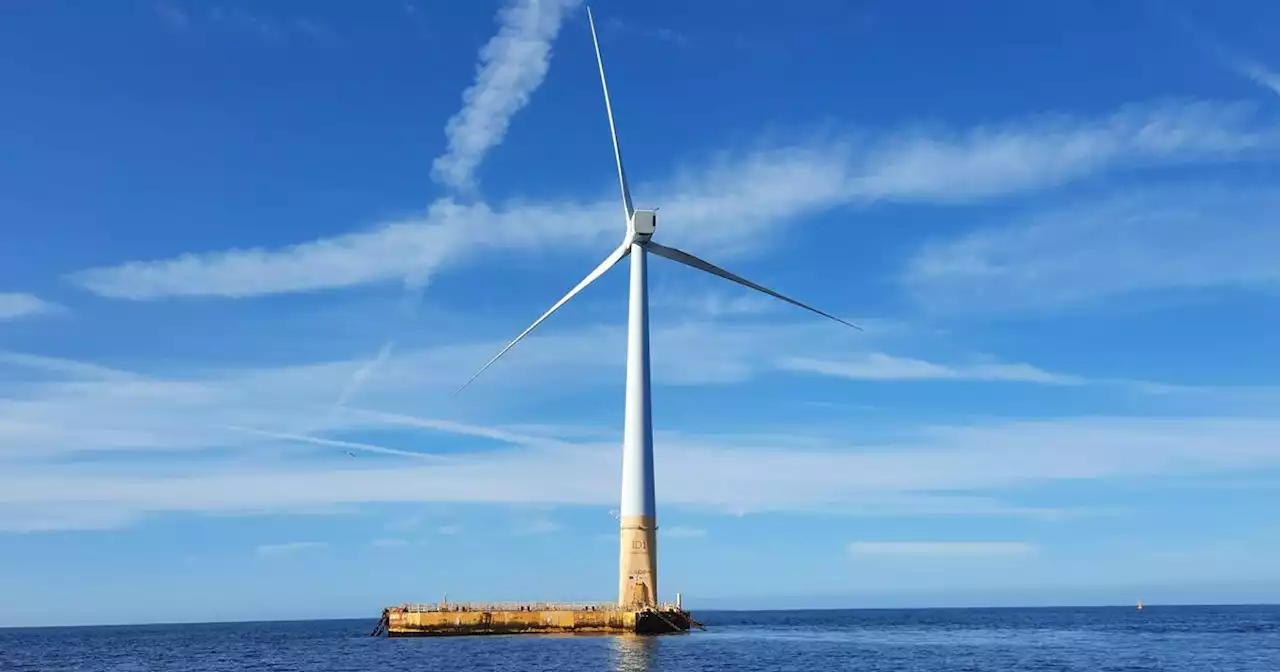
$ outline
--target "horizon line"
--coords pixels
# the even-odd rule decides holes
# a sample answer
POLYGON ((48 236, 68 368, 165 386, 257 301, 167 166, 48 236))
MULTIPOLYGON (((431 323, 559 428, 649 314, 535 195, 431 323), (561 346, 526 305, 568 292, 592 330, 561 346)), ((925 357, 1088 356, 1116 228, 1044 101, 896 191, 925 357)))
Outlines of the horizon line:
MULTIPOLYGON (((888 607, 798 607, 764 608, 711 608, 699 610, 694 605, 685 605, 693 612, 704 614, 746 614, 812 612, 873 612, 968 611, 1019 610, 1116 609, 1135 610, 1137 602, 1128 604, 1108 603, 1089 603, 1046 605, 996 605, 888 607)), ((0 631, 50 629, 111 628, 219 625, 283 624, 294 623, 325 623, 376 620, 376 616, 354 617, 288 618, 229 620, 222 621, 184 620, 130 623, 116 622, 65 624, 11 625, 0 625, 0 631)), ((1280 609, 1280 602, 1232 602, 1166 603, 1142 601, 1143 611, 1153 608, 1175 609, 1196 608, 1250 608, 1263 607, 1280 609)))

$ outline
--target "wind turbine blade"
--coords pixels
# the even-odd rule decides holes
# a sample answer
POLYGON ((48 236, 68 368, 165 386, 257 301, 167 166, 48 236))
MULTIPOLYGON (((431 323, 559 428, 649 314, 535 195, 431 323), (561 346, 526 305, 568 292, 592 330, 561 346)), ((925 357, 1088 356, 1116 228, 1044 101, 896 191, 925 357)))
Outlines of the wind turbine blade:
POLYGON ((518 342, 549 317, 554 312, 629 254, 630 250, 630 242, 626 241, 605 259, 589 274, 526 329, 509 343, 468 380, 455 391, 454 395, 458 394, 518 342))
POLYGON ((649 241, 646 245, 647 249, 658 255, 702 271, 710 273, 764 293, 861 331, 862 328, 849 322, 748 280, 685 252, 649 241))
POLYGON ((619 143, 611 107, 603 63, 592 14, 589 6, 587 11, 598 63, 614 149, 626 217, 629 222, 634 212, 632 201, 623 166, 619 143))

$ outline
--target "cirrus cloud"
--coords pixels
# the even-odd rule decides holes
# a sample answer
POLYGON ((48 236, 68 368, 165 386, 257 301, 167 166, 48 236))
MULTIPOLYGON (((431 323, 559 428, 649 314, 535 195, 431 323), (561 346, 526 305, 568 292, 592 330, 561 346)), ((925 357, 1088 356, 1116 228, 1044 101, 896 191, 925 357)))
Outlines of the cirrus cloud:
MULTIPOLYGON (((875 141, 858 140, 858 135, 719 154, 637 190, 655 194, 671 227, 662 235, 679 246, 714 247, 727 257, 761 248, 775 233, 807 216, 844 205, 882 201, 961 203, 1057 186, 1104 173, 1154 166, 1217 162, 1272 155, 1280 143, 1280 127, 1255 117, 1249 106, 1200 102, 1124 106, 1111 114, 1091 118, 1043 117, 965 130, 907 129, 875 141)), ((423 214, 382 223, 367 230, 270 249, 257 248, 186 254, 172 259, 132 262, 77 271, 68 276, 75 284, 102 296, 142 301, 181 296, 247 297, 328 289, 396 280, 423 282, 437 271, 468 262, 486 251, 601 249, 620 234, 615 225, 616 199, 612 195, 594 200, 509 201, 497 207, 484 203, 464 205, 445 198, 434 202, 423 214)))
POLYGON ((1035 554, 1038 550, 1035 546, 1025 542, 1003 541, 856 541, 849 544, 849 552, 856 556, 885 556, 938 557, 953 558, 959 556, 1022 556, 1035 554))
POLYGON ((0 292, 0 321, 51 313, 59 311, 61 307, 30 294, 22 293, 10 293, 0 292))
POLYGON ((1148 291, 1215 287, 1267 289, 1280 287, 1280 228, 1274 225, 1280 201, 1272 188, 1197 184, 1157 187, 1030 214, 1022 221, 977 230, 926 245, 908 263, 902 277, 904 286, 928 308, 942 311, 989 312, 1008 310, 1044 310, 1073 306, 1105 298, 1148 291))

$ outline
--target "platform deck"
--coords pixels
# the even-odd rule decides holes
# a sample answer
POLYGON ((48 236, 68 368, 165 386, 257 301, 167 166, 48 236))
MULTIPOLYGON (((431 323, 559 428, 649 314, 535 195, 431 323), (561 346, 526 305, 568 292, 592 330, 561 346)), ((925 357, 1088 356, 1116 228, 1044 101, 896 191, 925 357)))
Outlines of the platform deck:
POLYGON ((373 634, 385 633, 390 637, 514 634, 663 634, 687 632, 693 622, 688 612, 673 604, 641 609, 626 609, 611 603, 565 604, 549 603, 489 603, 485 604, 407 604, 384 609, 382 618, 373 634))

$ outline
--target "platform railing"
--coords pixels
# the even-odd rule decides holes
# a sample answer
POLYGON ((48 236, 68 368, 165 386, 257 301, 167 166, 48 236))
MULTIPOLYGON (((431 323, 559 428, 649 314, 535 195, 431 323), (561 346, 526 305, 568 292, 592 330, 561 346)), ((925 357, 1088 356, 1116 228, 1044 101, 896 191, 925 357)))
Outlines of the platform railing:
MULTIPOLYGON (((614 602, 462 602, 442 602, 440 603, 407 603, 390 608, 388 610, 413 613, 444 612, 460 612, 464 611, 477 612, 510 611, 632 611, 637 609, 621 606, 614 602)), ((670 611, 680 609, 675 602, 665 602, 654 607, 661 611, 670 611)))

